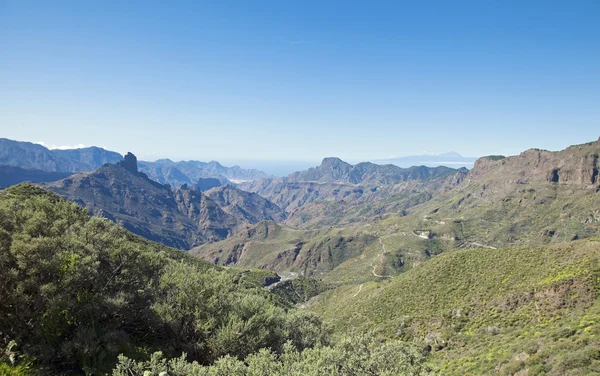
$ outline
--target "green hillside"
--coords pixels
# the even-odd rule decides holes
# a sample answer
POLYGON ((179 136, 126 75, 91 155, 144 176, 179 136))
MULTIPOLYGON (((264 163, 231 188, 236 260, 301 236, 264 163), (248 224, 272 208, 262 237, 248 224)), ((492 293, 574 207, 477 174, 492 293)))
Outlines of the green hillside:
POLYGON ((0 194, 0 281, 3 287, 0 292, 0 331, 4 345, 27 362, 32 362, 41 373, 87 372, 96 374, 110 371, 121 353, 141 360, 154 351, 161 351, 168 356, 180 356, 183 351, 193 360, 208 364, 224 355, 245 356, 267 346, 278 352, 289 339, 301 348, 317 345, 323 338, 320 320, 307 313, 290 314, 274 303, 271 294, 252 282, 253 278, 239 278, 236 271, 221 270, 179 251, 150 242, 129 233, 107 220, 89 217, 85 210, 41 189, 25 185, 11 188, 0 194), (308 329, 311 336, 303 335, 308 329))
POLYGON ((433 352, 431 362, 441 368, 443 374, 463 375, 494 374, 513 374, 520 370, 528 370, 528 374, 586 374, 600 371, 600 302, 598 298, 600 291, 600 239, 547 246, 523 247, 504 249, 477 249, 450 251, 433 258, 420 266, 391 279, 351 286, 347 285, 325 293, 311 305, 311 309, 330 321, 337 330, 344 331, 350 328, 360 331, 374 330, 385 338, 398 338, 430 345, 433 352))
POLYGON ((216 267, 180 251, 145 240, 104 219, 90 217, 86 211, 54 194, 30 185, 19 185, 0 192, 0 297, 0 375, 94 374, 137 375, 158 374, 165 371, 178 375, 256 375, 389 374, 421 375, 427 372, 423 355, 416 347, 398 340, 381 343, 375 337, 362 335, 334 338, 318 316, 308 311, 290 309, 288 304, 262 287, 276 277, 272 273, 216 267))

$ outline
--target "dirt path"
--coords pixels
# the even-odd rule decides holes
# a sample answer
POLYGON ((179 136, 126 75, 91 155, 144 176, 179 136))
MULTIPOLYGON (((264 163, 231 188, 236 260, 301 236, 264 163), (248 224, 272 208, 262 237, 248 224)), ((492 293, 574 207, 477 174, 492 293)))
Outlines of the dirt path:
POLYGON ((484 248, 493 249, 497 249, 496 247, 490 246, 475 242, 471 242, 471 244, 472 244, 479 247, 484 248))
POLYGON ((377 274, 375 271, 376 266, 375 265, 375 261, 381 258, 386 251, 385 246, 382 241, 380 237, 379 240, 380 243, 382 248, 382 252, 377 255, 375 259, 371 264, 372 269, 372 273, 375 277, 384 278, 388 278, 388 276, 385 276, 377 274))
POLYGON ((362 289, 364 284, 361 284, 358 289, 358 291, 352 296, 355 297, 360 293, 362 289))

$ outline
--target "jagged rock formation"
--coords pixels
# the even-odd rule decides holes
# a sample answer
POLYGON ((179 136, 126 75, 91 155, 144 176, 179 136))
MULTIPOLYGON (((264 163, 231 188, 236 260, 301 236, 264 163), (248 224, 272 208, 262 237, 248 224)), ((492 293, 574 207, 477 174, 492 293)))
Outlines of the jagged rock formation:
POLYGON ((123 160, 123 161, 116 163, 131 172, 135 174, 139 172, 138 171, 137 157, 130 152, 128 152, 125 156, 123 160))
POLYGON ((225 212, 213 201, 202 193, 187 189, 171 190, 169 186, 152 181, 144 173, 138 172, 137 158, 129 152, 121 163, 106 165, 94 172, 78 174, 57 182, 46 185, 46 187, 64 197, 85 207, 93 214, 111 219, 134 233, 170 246, 185 249, 210 241, 217 241, 225 238, 247 223, 243 219, 235 217, 225 212))

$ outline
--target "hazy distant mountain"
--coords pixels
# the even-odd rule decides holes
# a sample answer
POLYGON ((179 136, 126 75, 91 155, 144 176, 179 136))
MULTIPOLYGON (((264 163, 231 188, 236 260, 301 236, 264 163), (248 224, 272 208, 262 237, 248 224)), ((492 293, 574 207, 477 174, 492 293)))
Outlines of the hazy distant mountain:
POLYGON ((288 181, 303 182, 331 182, 355 184, 376 185, 398 184, 405 181, 423 179, 449 175, 455 173, 454 169, 441 166, 433 168, 422 166, 415 166, 408 168, 401 168, 392 164, 380 165, 368 162, 365 162, 354 165, 347 163, 338 158, 324 158, 320 166, 288 175, 288 181))
POLYGON ((386 159, 378 160, 374 160, 373 163, 380 164, 391 164, 405 168, 413 166, 426 166, 431 167, 444 166, 456 168, 464 167, 471 168, 477 158, 473 157, 465 157, 455 152, 449 152, 438 155, 427 155, 409 156, 386 159))
POLYGON ((248 160, 227 159, 219 161, 226 165, 237 165, 244 169, 248 169, 251 168, 263 171, 269 175, 280 177, 286 176, 294 172, 304 170, 319 164, 320 160, 319 159, 306 161, 282 160, 248 160))
POLYGON ((116 163, 124 158, 118 153, 96 147, 68 150, 50 150, 41 145, 28 142, 21 142, 0 138, 0 164, 14 166, 23 168, 54 172, 74 172, 91 171, 96 169, 106 163, 116 163))
MULTIPOLYGON (((115 163, 124 159, 121 154, 98 147, 90 147, 78 149, 60 150, 50 150, 43 145, 0 138, 0 165, 5 165, 51 172, 82 172, 93 171, 107 163, 115 163)), ((217 162, 186 161, 174 162, 168 159, 163 159, 153 162, 139 162, 140 171, 144 172, 153 180, 163 184, 169 184, 176 189, 184 184, 195 187, 201 178, 218 179, 221 185, 231 182, 237 183, 271 177, 270 175, 255 169, 244 169, 238 166, 226 167, 217 162)), ((199 184, 206 189, 206 184, 216 186, 214 181, 204 181, 199 184)))
POLYGON ((378 165, 368 162, 352 165, 337 158, 325 158, 319 166, 291 174, 284 178, 266 179, 240 184, 239 188, 259 194, 288 212, 289 216, 285 223, 294 225, 314 228, 323 225, 336 225, 350 222, 361 221, 388 213, 397 213, 430 199, 435 192, 449 188, 460 183, 468 171, 463 168, 458 170, 446 167, 437 167, 433 168, 422 166, 404 169, 393 165, 378 165))
POLYGON ((179 187, 184 184, 197 184, 199 179, 204 178, 215 178, 220 180, 222 184, 228 183, 230 181, 235 183, 240 182, 251 181, 271 177, 262 171, 251 169, 243 169, 238 166, 226 167, 215 161, 208 162, 194 161, 183 161, 175 162, 169 159, 161 159, 154 162, 139 162, 140 171, 144 172, 152 179, 164 184, 169 184, 174 187, 179 187))
POLYGON ((12 166, 0 166, 0 189, 1 189, 24 182, 38 183, 45 182, 51 182, 63 179, 73 174, 69 172, 51 172, 39 170, 28 169, 12 166))

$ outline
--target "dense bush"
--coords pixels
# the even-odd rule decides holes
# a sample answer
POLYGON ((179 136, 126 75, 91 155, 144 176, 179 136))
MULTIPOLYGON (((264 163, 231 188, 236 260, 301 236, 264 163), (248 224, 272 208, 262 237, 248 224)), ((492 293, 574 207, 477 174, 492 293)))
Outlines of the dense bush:
POLYGON ((107 220, 89 217, 86 211, 47 192, 29 185, 22 185, 0 193, 0 286, 0 337, 16 342, 18 349, 28 359, 35 359, 35 367, 46 373, 86 372, 95 374, 109 372, 114 366, 120 353, 134 359, 148 359, 153 352, 161 351, 169 358, 185 352, 191 361, 208 364, 225 355, 244 358, 262 348, 270 348, 273 354, 280 353, 286 341, 299 350, 327 342, 327 333, 318 317, 306 312, 288 312, 273 303, 266 290, 239 283, 234 275, 188 256, 184 253, 136 237, 107 220))
POLYGON ((201 376, 247 376, 289 376, 293 375, 302 376, 350 376, 375 375, 380 376, 429 374, 429 370, 424 364, 424 357, 421 352, 401 341, 391 341, 382 343, 371 336, 353 335, 342 339, 334 346, 316 347, 299 351, 290 343, 284 345, 283 352, 279 355, 271 351, 264 349, 247 357, 242 361, 229 356, 221 357, 212 366, 203 366, 194 362, 187 362, 185 353, 179 358, 168 360, 160 353, 153 354, 150 361, 136 362, 123 356, 119 357, 119 363, 113 373, 114 376, 131 376, 158 375, 165 371, 168 375, 182 376, 186 375, 201 376))

